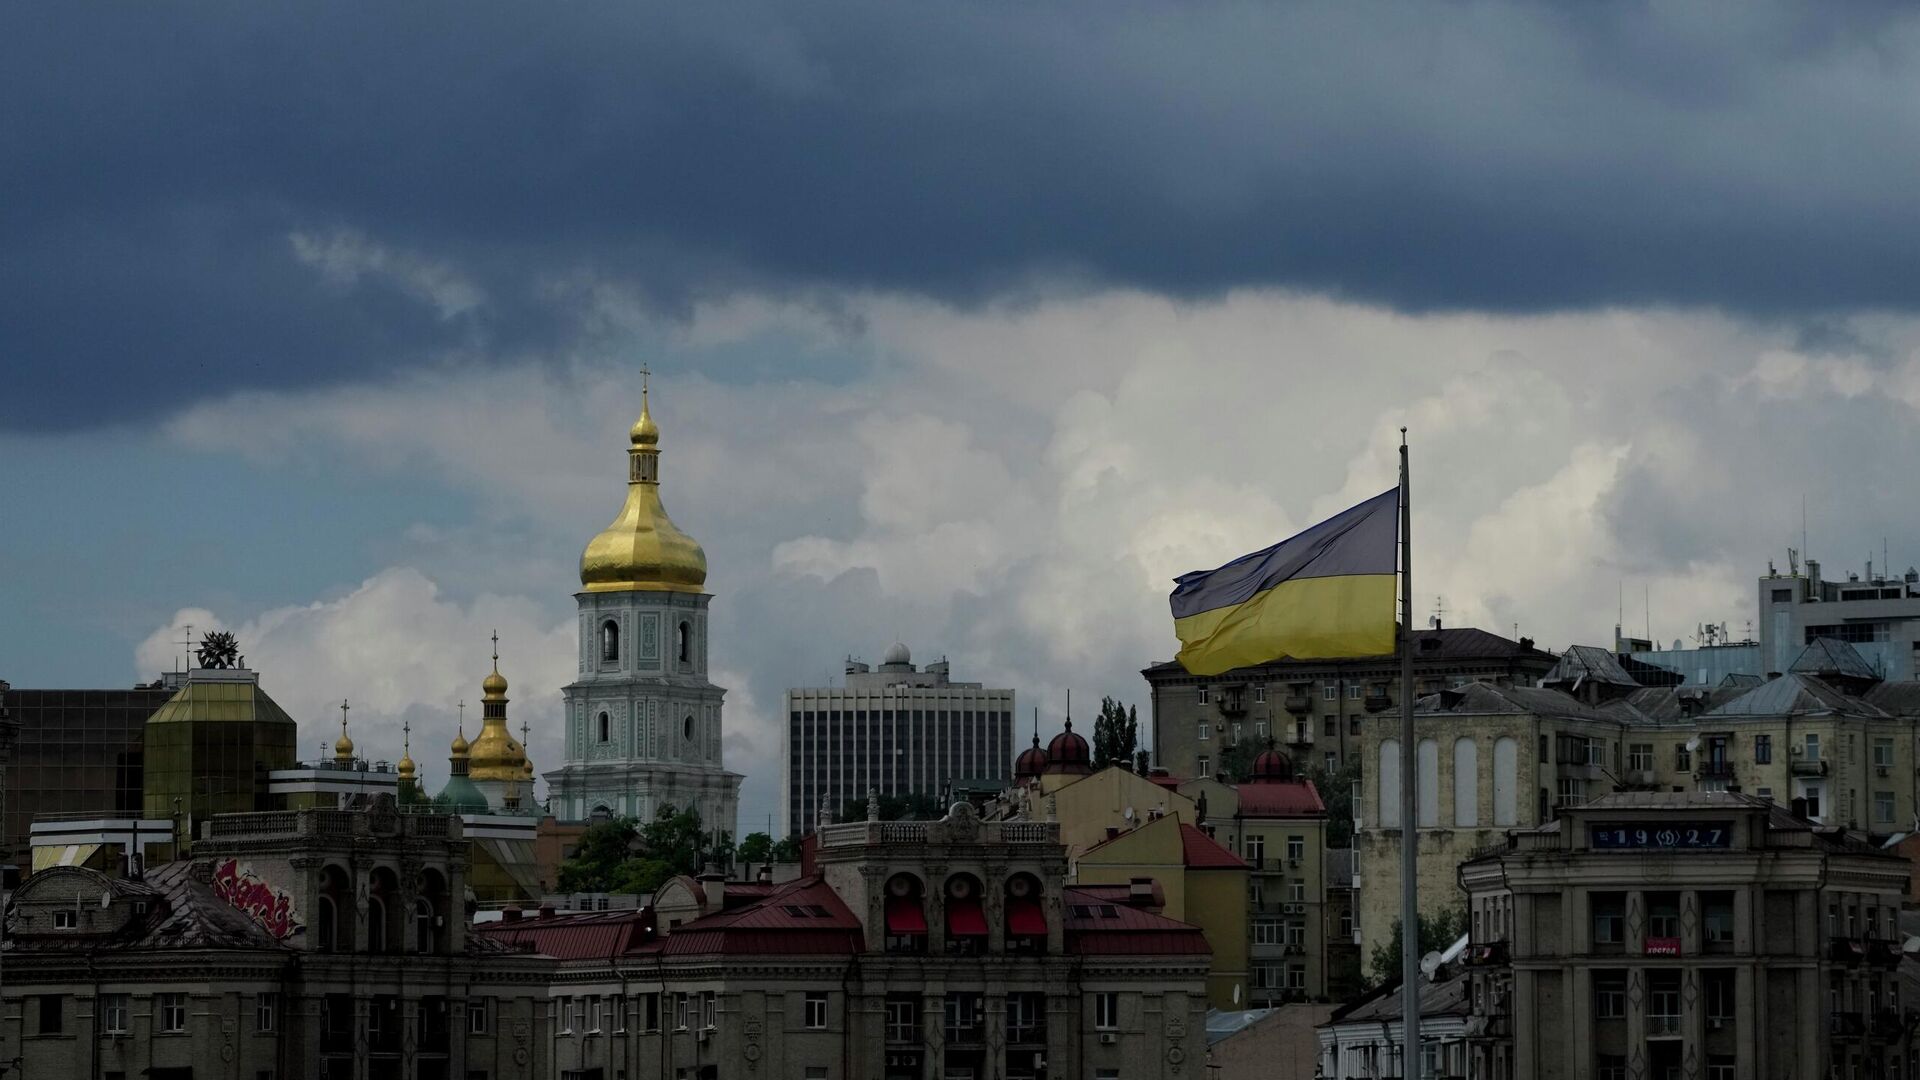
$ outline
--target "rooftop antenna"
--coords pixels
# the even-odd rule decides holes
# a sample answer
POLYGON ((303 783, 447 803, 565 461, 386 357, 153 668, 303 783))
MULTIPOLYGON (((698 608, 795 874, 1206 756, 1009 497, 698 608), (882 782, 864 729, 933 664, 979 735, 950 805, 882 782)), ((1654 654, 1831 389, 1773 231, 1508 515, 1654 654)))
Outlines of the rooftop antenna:
MULTIPOLYGON (((192 638, 193 624, 184 624, 184 633, 183 640, 179 643, 190 657, 192 653, 192 638)), ((176 653, 175 662, 175 672, 180 673, 181 655, 176 653)))
POLYGON ((1645 630, 1647 640, 1652 641, 1650 626, 1650 584, 1643 583, 1643 611, 1645 618, 1645 630))
POLYGON ((1804 555, 1810 554, 1810 548, 1808 542, 1808 521, 1806 497, 1804 491, 1801 498, 1802 524, 1802 541, 1800 552, 1804 555))

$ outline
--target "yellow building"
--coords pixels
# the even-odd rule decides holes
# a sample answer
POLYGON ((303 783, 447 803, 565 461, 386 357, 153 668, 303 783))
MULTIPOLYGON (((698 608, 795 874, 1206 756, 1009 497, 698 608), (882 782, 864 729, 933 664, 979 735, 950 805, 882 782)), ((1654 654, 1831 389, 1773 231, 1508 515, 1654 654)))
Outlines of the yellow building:
POLYGON ((1164 915, 1201 928, 1213 953, 1208 982, 1209 1004, 1223 1010, 1248 1008, 1247 863, 1190 823, 1166 815, 1082 852, 1076 866, 1076 881, 1081 884, 1127 885, 1141 879, 1152 879, 1164 893, 1164 915))
POLYGON ((1190 825, 1199 823, 1194 802, 1177 791, 1117 765, 1089 775, 1070 777, 1071 782, 1029 800, 1022 810, 1022 815, 1036 820, 1050 816, 1060 824, 1061 838, 1067 846, 1069 860, 1106 841, 1162 817, 1172 816, 1190 825))

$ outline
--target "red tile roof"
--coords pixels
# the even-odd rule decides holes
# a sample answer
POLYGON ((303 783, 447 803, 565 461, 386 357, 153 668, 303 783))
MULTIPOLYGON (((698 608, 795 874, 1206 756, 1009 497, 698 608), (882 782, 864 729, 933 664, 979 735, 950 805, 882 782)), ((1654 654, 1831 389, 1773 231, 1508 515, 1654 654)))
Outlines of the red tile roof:
POLYGON ((666 956, 714 953, 756 955, 781 954, 853 954, 863 950, 862 925, 835 893, 820 877, 809 877, 783 884, 748 905, 699 918, 671 931, 660 945, 666 956))
POLYGON ((1246 869, 1248 865, 1231 851, 1196 827, 1182 822, 1180 826, 1183 851, 1183 862, 1186 867, 1198 869, 1246 869))
POLYGON ((1063 890, 1063 925, 1067 953, 1085 955, 1126 955, 1207 954, 1211 953, 1201 929, 1134 906, 1116 902, 1109 888, 1069 887, 1063 890))
POLYGON ((1238 813, 1242 817, 1302 817, 1325 816, 1326 808, 1314 784, 1309 780, 1251 782, 1238 785, 1239 807, 1238 813))
POLYGON ((518 919, 476 924, 471 929, 475 935, 499 944, 517 946, 564 961, 603 959, 644 949, 650 940, 647 929, 654 917, 649 909, 558 914, 542 918, 529 915, 518 919))
POLYGON ((1150 774, 1145 778, 1150 782, 1169 790, 1176 790, 1184 781, 1180 778, 1168 775, 1150 774))

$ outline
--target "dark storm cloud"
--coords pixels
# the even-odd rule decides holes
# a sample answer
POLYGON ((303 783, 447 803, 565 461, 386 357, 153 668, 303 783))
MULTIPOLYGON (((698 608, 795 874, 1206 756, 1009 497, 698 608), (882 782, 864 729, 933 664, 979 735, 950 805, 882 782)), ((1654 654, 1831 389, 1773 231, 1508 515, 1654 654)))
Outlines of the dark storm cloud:
POLYGON ((886 288, 970 304, 1057 280, 1200 296, 1238 285, 1285 285, 1413 309, 1537 310, 1639 303, 1704 304, 1793 319, 1838 310, 1916 305, 1920 279, 1920 18, 1894 7, 1429 5, 679 5, 241 5, 218 14, 47 4, 8 12, 0 64, 0 352, 10 377, 5 426, 58 428, 132 417, 222 388, 318 383, 404 365, 541 351, 576 343, 585 281, 614 281, 669 311, 693 298, 738 289, 886 288), (295 258, 290 235, 343 232, 458 274, 485 302, 450 314, 379 274, 330 278, 295 258))

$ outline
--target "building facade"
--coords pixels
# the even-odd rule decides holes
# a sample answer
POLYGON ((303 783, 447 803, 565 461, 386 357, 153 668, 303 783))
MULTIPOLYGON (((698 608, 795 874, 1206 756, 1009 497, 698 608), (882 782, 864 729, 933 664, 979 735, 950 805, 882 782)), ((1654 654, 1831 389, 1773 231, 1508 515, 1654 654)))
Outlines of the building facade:
POLYGON ((1505 846, 1462 865, 1459 882, 1468 896, 1471 1077, 1582 1080, 1685 1077, 1710 1080, 1909 1076, 1904 1050, 1914 1014, 1901 996, 1896 970, 1903 954, 1896 922, 1910 869, 1906 861, 1792 815, 1768 799, 1728 792, 1612 794, 1568 811, 1551 825, 1515 832, 1505 846))
POLYGON ((1004 786, 1013 754, 1014 690, 985 688, 980 682, 952 682, 945 658, 917 669, 905 644, 890 645, 877 669, 849 659, 843 687, 788 689, 785 698, 787 722, 783 730, 782 827, 786 836, 797 836, 811 827, 823 802, 834 811, 876 789, 883 795, 942 795, 952 784, 983 781, 1004 786))
MULTIPOLYGON (((1384 656, 1322 661, 1279 661, 1212 676, 1192 676, 1177 662, 1160 663, 1143 671, 1152 697, 1154 763, 1182 777, 1209 776, 1225 768, 1226 755, 1235 746, 1265 747, 1271 737, 1286 747, 1300 769, 1336 771, 1360 750, 1363 719, 1391 710, 1398 700, 1400 663, 1395 656, 1384 656)), ((1554 666, 1555 658, 1524 639, 1516 642, 1475 628, 1425 630, 1415 634, 1415 692, 1423 694, 1473 681, 1528 687, 1554 666)))
MULTIPOLYGON (((1711 690, 1683 685, 1643 686, 1603 649, 1575 647, 1535 689, 1474 683, 1422 699, 1416 712, 1417 828, 1421 897, 1452 897, 1454 870, 1463 860, 1515 829, 1545 825, 1560 813, 1617 790, 1743 792, 1801 808, 1812 822, 1884 836, 1912 828, 1916 809, 1915 735, 1920 732, 1920 683, 1879 683, 1846 643, 1822 640, 1804 649, 1772 680, 1732 680, 1711 690)), ((1364 751, 1368 764, 1356 810, 1357 895, 1363 948, 1386 940, 1399 913, 1401 762, 1397 716, 1369 721, 1364 751)))
POLYGON ((1880 679, 1906 682, 1920 676, 1914 654, 1920 650, 1920 571, 1910 569, 1898 578, 1889 576, 1885 566, 1877 573, 1869 560, 1864 575, 1849 573, 1845 581, 1825 581, 1819 560, 1808 559, 1803 574, 1796 569, 1787 575, 1770 574, 1758 580, 1759 654, 1765 672, 1785 672, 1804 647, 1821 637, 1845 641, 1857 649, 1880 679))
POLYGON ((4 993, 0 993, 0 1051, 23 1077, 142 1077, 165 1080, 220 1076, 265 1080, 532 1080, 549 1076, 546 1001, 551 962, 466 933, 465 844, 457 818, 401 814, 388 798, 366 811, 310 810, 214 816, 190 858, 168 863, 136 880, 68 866, 37 873, 15 893, 6 926, 4 993))
POLYGON ((740 775, 724 767, 722 706, 725 691, 709 680, 709 594, 703 590, 708 568, 702 547, 673 524, 661 503, 659 431, 643 395, 643 411, 629 433, 627 499, 615 521, 588 543, 580 563, 582 591, 577 594, 578 672, 565 690, 565 761, 547 774, 550 811, 563 820, 583 820, 596 815, 630 816, 650 820, 666 807, 697 810, 707 827, 735 832, 740 775))
POLYGON ((666 1080, 765 1076, 782 1080, 888 1080, 1200 1077, 1204 1062, 1206 946, 1198 930, 1154 912, 1127 889, 1065 886, 1065 851, 1051 822, 983 822, 963 803, 938 822, 858 822, 820 827, 803 877, 783 884, 726 882, 718 876, 673 881, 644 910, 510 919, 476 929, 480 935, 531 948, 558 961, 549 1054, 561 1076, 666 1080))

